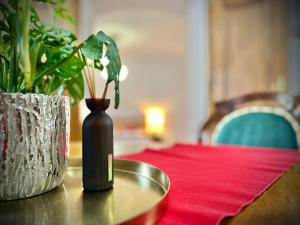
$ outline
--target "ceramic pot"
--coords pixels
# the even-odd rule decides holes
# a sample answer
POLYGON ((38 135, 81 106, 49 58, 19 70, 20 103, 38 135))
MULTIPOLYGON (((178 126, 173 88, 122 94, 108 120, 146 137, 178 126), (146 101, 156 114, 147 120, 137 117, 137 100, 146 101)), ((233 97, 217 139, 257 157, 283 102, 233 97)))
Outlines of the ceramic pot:
POLYGON ((70 113, 68 97, 62 96, 48 96, 40 94, 21 94, 17 93, 7 94, 0 94, 0 200, 9 200, 29 197, 43 193, 53 189, 58 186, 62 182, 67 165, 69 148, 69 131, 70 127, 69 122, 70 113))

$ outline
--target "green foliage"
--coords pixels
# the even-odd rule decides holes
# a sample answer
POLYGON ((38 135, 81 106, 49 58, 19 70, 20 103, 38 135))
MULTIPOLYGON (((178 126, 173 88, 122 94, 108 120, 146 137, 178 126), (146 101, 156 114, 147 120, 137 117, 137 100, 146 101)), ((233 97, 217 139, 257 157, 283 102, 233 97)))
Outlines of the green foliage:
POLYGON ((75 22, 73 18, 68 12, 65 8, 61 7, 56 7, 54 10, 54 17, 59 17, 63 19, 69 23, 70 25, 75 26, 75 22))
POLYGON ((121 67, 121 61, 118 49, 113 39, 105 34, 104 32, 100 31, 95 35, 91 35, 83 44, 81 51, 84 57, 95 60, 94 63, 96 65, 95 67, 101 70, 103 69, 103 66, 98 67, 99 63, 98 59, 105 55, 109 61, 109 63, 107 66, 108 80, 107 78, 106 86, 113 81, 115 85, 115 108, 118 108, 120 100, 119 89, 119 75, 121 67), (105 45, 107 51, 103 55, 103 45, 105 45))
MULTIPOLYGON (((72 102, 82 98, 84 93, 84 83, 82 73, 85 68, 91 68, 86 62, 93 61, 93 68, 103 70, 106 66, 101 64, 101 58, 105 56, 109 59, 109 63, 106 67, 108 75, 104 97, 109 83, 114 82, 115 88, 115 109, 119 104, 119 74, 121 67, 121 61, 117 47, 114 40, 101 31, 95 35, 92 35, 82 43, 77 45, 73 42, 77 41, 75 35, 66 29, 57 27, 55 24, 48 24, 42 21, 31 4, 31 0, 9 0, 0 2, 0 92, 44 93, 48 95, 57 94, 61 94, 63 90, 67 90, 72 98, 72 102), (106 50, 104 53, 104 45, 106 50)), ((39 2, 45 3, 52 7, 55 15, 67 20, 70 24, 74 24, 74 20, 62 6, 63 0, 39 0, 39 2)))

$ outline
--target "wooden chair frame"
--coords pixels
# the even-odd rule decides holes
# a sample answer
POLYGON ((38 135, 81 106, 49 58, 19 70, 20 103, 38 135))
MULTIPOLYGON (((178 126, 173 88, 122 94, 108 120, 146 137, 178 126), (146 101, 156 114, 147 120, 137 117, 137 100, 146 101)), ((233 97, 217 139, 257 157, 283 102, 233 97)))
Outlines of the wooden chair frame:
POLYGON ((300 95, 296 96, 291 95, 287 93, 269 92, 263 92, 259 93, 256 93, 243 95, 243 96, 230 99, 231 100, 222 101, 215 103, 215 110, 211 115, 204 123, 200 129, 199 135, 198 137, 198 141, 207 144, 211 144, 211 137, 215 127, 222 118, 226 115, 242 106, 242 105, 258 101, 265 102, 275 102, 281 107, 282 107, 289 112, 295 117, 299 117, 300 113, 300 95))

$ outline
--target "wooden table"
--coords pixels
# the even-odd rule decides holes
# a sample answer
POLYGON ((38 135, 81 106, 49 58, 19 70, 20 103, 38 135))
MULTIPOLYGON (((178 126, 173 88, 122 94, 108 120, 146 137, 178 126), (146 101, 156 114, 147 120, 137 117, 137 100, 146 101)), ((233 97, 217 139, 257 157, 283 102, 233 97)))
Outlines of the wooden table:
POLYGON ((226 218, 221 222, 221 225, 300 225, 300 162, 292 168, 275 183, 264 193, 260 196, 251 204, 246 207, 239 213, 235 216, 226 218))

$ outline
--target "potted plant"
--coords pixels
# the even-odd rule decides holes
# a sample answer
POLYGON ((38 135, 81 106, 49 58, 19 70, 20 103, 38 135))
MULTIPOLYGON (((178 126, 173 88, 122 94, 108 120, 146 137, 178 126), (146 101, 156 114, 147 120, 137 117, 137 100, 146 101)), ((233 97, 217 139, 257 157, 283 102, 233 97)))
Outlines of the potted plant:
MULTIPOLYGON (((54 24, 48 24, 41 20, 37 13, 31 0, 0 0, 0 7, 0 152, 0 200, 18 199, 43 193, 57 187, 62 181, 67 162, 69 147, 69 98, 62 95, 64 89, 69 93, 72 103, 83 97, 84 76, 87 82, 91 97, 95 99, 95 82, 93 77, 94 69, 107 70, 108 76, 103 96, 105 98, 108 85, 113 81, 115 88, 115 109, 119 104, 119 75, 121 63, 117 47, 113 39, 101 31, 81 43, 76 44, 76 36, 69 31, 54 24)), ((37 4, 48 4, 56 14, 64 18, 71 18, 61 6, 62 0, 39 0, 37 4)))

